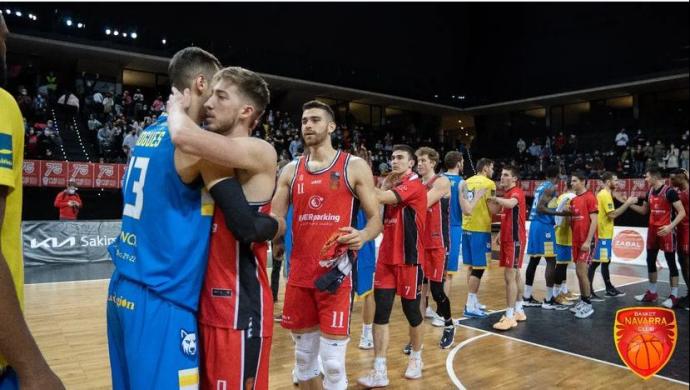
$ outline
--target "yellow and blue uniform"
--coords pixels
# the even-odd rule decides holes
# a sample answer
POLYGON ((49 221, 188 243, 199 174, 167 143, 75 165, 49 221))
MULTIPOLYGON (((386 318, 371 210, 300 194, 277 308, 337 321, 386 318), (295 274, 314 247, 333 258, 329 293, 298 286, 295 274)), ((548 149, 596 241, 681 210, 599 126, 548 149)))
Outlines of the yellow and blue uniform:
POLYGON ((470 215, 465 215, 462 221, 462 255, 464 264, 479 269, 486 268, 491 256, 491 223, 492 219, 488 208, 487 201, 489 197, 495 196, 496 190, 496 186, 494 182, 488 178, 482 175, 475 175, 466 180, 466 195, 468 201, 473 201, 476 193, 483 189, 486 190, 481 199, 477 202, 475 207, 470 215))
POLYGON ((444 173, 451 183, 451 191, 449 213, 450 235, 450 242, 449 255, 447 263, 447 273, 455 273, 459 271, 459 266, 461 254, 461 246, 463 233, 462 225, 463 221, 461 208, 459 204, 459 188, 463 181, 461 176, 454 174, 444 173))
POLYGON ((161 116, 158 121, 143 131, 133 150, 122 189, 124 206, 121 233, 109 249, 115 268, 110 284, 107 301, 108 339, 113 385, 113 389, 154 389, 195 388, 198 383, 199 354, 196 315, 207 260, 213 205, 200 182, 189 185, 182 182, 175 168, 174 149, 167 126, 167 116, 161 116))
MULTIPOLYGON (((22 193, 22 180, 24 141, 24 130, 22 116, 15 99, 4 89, 0 88, 0 185, 8 188, 5 204, 5 209, 1 235, 1 250, 10 271, 20 305, 23 308, 23 289, 24 285, 21 234, 22 193)), ((12 372, 8 370, 3 377, 7 361, 0 355, 0 388, 7 389, 17 389, 18 385, 12 372)))
MULTIPOLYGON (((376 259, 375 240, 371 240, 366 242, 358 252, 356 264, 356 278, 354 278, 356 284, 355 289, 357 296, 364 297, 373 291, 374 274, 376 265, 376 259)), ((358 212, 356 223, 356 229, 361 230, 365 228, 367 221, 364 211, 360 208, 358 212)))
MULTIPOLYGON (((547 180, 540 184, 535 191, 535 195, 529 216, 530 224, 529 234, 526 254, 529 256, 540 257, 540 256, 549 257, 554 257, 554 241, 555 231, 554 227, 555 221, 553 215, 546 214, 538 212, 538 205, 546 191, 550 190, 555 186, 552 182, 547 180)), ((554 193, 554 196, 546 207, 554 211, 556 207, 556 197, 554 193)))
MULTIPOLYGON (((560 264, 569 264, 572 260, 572 232, 569 217, 555 217, 555 248, 556 262, 560 264)), ((556 201, 557 206, 556 211, 563 211, 569 208, 570 201, 575 197, 575 194, 571 192, 566 192, 558 197, 556 201)))
POLYGON ((597 193, 598 214, 597 219, 598 219, 597 242, 593 256, 593 261, 600 262, 609 262, 611 258, 611 246, 614 229, 614 221, 607 214, 615 210, 614 203, 611 192, 608 189, 604 188, 597 193))

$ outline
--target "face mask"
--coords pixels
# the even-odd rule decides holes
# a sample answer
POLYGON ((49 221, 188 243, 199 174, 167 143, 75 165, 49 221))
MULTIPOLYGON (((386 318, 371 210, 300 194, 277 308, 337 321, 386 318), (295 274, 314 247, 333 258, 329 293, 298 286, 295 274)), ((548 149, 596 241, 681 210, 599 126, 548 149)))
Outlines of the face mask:
POLYGON ((76 193, 76 189, 74 188, 70 188, 66 191, 70 194, 72 194, 76 193))

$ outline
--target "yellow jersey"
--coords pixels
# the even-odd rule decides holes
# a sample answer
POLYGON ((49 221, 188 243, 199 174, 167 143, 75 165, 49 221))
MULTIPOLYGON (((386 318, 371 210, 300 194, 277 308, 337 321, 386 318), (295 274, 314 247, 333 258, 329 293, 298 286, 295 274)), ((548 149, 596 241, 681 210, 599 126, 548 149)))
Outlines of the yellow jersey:
MULTIPOLYGON (((555 216, 555 234, 556 244, 566 246, 572 246, 572 234, 570 218, 568 217, 555 216)), ((569 209, 571 200, 575 197, 575 194, 571 192, 565 192, 555 199, 555 204, 553 208, 557 211, 563 211, 569 209)))
POLYGON ((486 189, 486 191, 476 205, 470 216, 463 215, 462 227, 464 231, 483 232, 491 232, 491 225, 492 219, 488 208, 487 201, 489 197, 495 196, 496 190, 496 186, 494 182, 488 178, 482 175, 475 175, 465 181, 467 190, 466 195, 464 195, 468 201, 472 201, 476 193, 482 189, 486 189))
POLYGON ((614 203, 610 190, 605 188, 599 191, 596 196, 598 207, 598 238, 603 239, 612 239, 614 230, 614 221, 607 214, 615 210, 614 203))
MULTIPOLYGON (((24 136, 23 119, 15 99, 4 89, 0 88, 0 185, 8 188, 5 204, 5 210, 0 239, 2 253, 9 267, 21 307, 23 308, 23 288, 24 284, 21 233, 22 194, 22 176, 23 168, 24 136)), ((0 355, 0 367, 4 367, 6 361, 0 355)))

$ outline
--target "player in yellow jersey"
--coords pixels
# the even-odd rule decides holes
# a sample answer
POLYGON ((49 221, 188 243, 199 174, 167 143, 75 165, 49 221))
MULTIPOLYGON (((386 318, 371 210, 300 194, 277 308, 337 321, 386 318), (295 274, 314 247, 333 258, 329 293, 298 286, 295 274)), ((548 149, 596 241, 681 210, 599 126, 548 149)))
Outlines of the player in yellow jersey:
POLYGON ((462 229, 463 227, 462 245, 463 263, 469 267, 468 290, 467 302, 464 313, 464 317, 483 317, 487 315, 481 308, 477 297, 480 281, 491 255, 491 230, 492 214, 496 213, 500 208, 496 203, 488 201, 490 197, 494 197, 496 192, 496 186, 492 179, 494 162, 490 159, 482 158, 477 162, 477 174, 463 182, 460 189, 461 195, 460 200, 463 216, 462 229))
MULTIPOLYGON (((618 179, 616 175, 610 172, 604 172, 601 176, 604 186, 596 195, 598 206, 598 238, 593 257, 593 261, 590 265, 588 271, 588 276, 591 286, 597 268, 601 263, 601 271, 606 287, 606 297, 618 297, 626 295, 614 287, 610 280, 609 266, 611 257, 611 248, 614 229, 614 219, 623 214, 632 204, 636 204, 638 200, 636 197, 630 197, 622 200, 623 204, 619 208, 615 208, 612 194, 616 190, 618 179)), ((604 301, 601 297, 597 296, 592 288, 591 301, 604 301)))
POLYGON ((23 262, 21 244, 22 172, 24 145, 24 131, 22 117, 15 99, 3 88, 6 76, 5 41, 9 33, 1 13, 0 16, 0 317, 0 389, 7 390, 20 389, 64 389, 59 379, 49 368, 33 338, 22 315, 23 297, 23 262))
MULTIPOLYGON (((570 217, 564 216, 555 216, 555 246, 556 264, 555 268, 553 294, 555 303, 564 307, 573 305, 570 300, 576 298, 573 294, 568 292, 567 285, 567 268, 572 262, 572 232, 570 224, 570 217)), ((556 199, 555 203, 557 212, 569 210, 570 202, 575 195, 572 190, 570 182, 567 182, 567 190, 556 199)))

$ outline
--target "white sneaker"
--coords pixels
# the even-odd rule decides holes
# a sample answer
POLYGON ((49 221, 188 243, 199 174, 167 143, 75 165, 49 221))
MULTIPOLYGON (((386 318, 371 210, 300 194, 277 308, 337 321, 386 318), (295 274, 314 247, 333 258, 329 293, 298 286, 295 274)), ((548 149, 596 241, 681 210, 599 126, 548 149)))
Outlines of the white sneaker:
POLYGON ((583 304, 580 308, 575 314, 576 317, 582 319, 586 318, 590 316, 594 313, 594 310, 591 304, 583 304))
POLYGON ((379 371, 372 369, 367 375, 359 378, 358 381, 359 384, 367 388, 383 387, 388 386, 389 382, 387 375, 387 370, 379 371))
POLYGON ((362 334, 360 338, 359 346, 359 349, 366 350, 370 350, 374 348, 373 339, 373 337, 362 334))
POLYGON ((477 302, 476 307, 483 311, 485 311, 487 308, 487 306, 483 304, 478 301, 477 302))
POLYGON ((432 319, 431 325, 435 327, 444 327, 445 325, 445 320, 442 318, 441 317, 437 317, 437 318, 432 319))
POLYGON ((569 309, 571 313, 577 313, 577 312, 584 303, 585 305, 584 301, 581 300, 577 302, 577 304, 569 309))
POLYGON ((299 381, 296 375, 296 371, 293 367, 292 374, 292 379, 293 385, 299 385, 299 381))
POLYGON ((431 319, 438 318, 438 316, 436 312, 428 306, 427 307, 425 313, 425 318, 431 319))
POLYGON ((408 365, 405 374, 405 378, 410 379, 418 379, 422 377, 422 373, 423 363, 421 358, 414 358, 410 357, 408 365))

